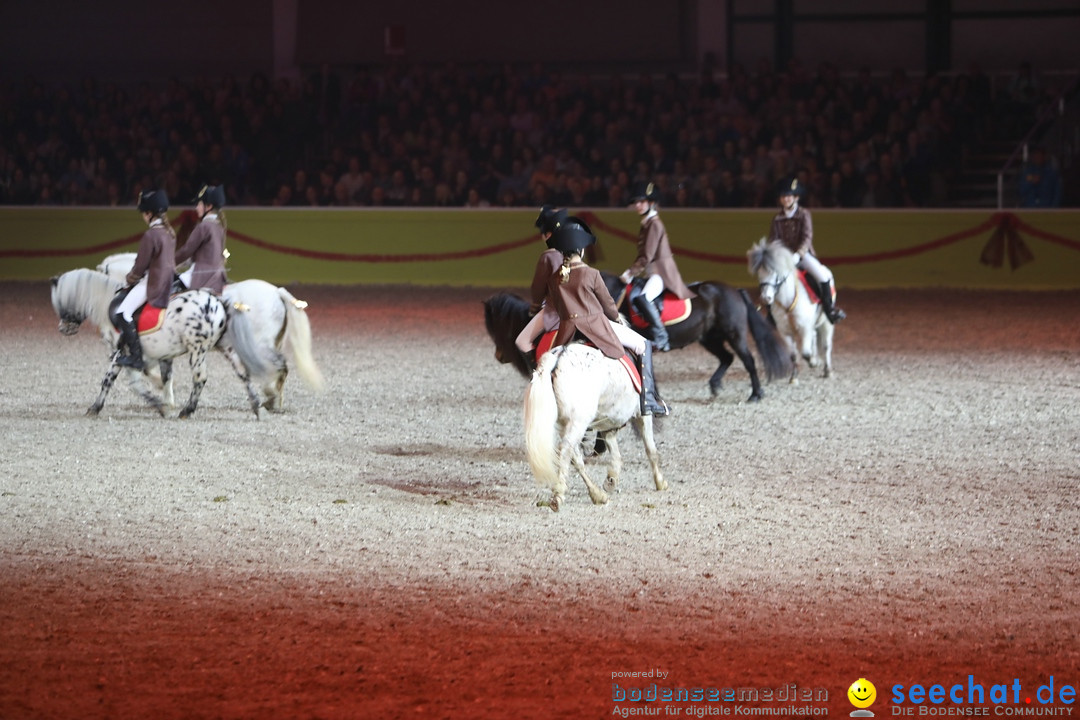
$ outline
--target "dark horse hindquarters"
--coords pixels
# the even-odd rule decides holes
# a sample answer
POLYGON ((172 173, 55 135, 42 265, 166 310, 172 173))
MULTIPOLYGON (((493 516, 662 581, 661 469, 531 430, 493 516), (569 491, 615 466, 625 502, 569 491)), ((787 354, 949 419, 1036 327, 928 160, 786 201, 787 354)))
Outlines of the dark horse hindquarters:
MULTIPOLYGON (((760 400, 764 395, 753 355, 749 349, 748 336, 752 337, 762 358, 767 382, 791 372, 791 359, 783 340, 756 309, 745 290, 738 290, 717 281, 691 283, 690 288, 697 296, 691 300, 691 313, 684 321, 666 327, 672 349, 684 348, 697 342, 719 359, 720 364, 709 380, 710 391, 715 396, 722 387, 722 378, 737 355, 749 373, 752 386, 749 402, 760 400)), ((624 287, 619 277, 606 272, 601 273, 608 290, 616 301, 620 302, 624 287)), ((648 329, 637 330, 649 338, 648 329)))

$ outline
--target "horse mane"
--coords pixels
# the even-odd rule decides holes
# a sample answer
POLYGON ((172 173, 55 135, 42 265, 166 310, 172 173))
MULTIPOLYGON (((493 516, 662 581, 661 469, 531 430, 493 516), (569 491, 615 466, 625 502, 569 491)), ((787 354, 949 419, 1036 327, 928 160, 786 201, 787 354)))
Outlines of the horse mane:
POLYGON ((768 242, 763 236, 747 253, 750 274, 757 275, 760 269, 764 269, 768 272, 783 275, 793 273, 796 267, 792 253, 779 241, 768 242))
POLYGON ((108 317, 108 308, 117 290, 122 287, 121 283, 98 271, 84 268, 79 268, 62 274, 52 279, 52 300, 54 309, 61 318, 74 315, 91 321, 99 328, 108 327, 111 323, 108 317))
POLYGON ((529 320, 529 303, 519 296, 508 293, 499 293, 484 301, 485 315, 485 326, 489 335, 505 360, 513 365, 524 378, 532 377, 533 365, 529 357, 520 351, 515 344, 516 338, 529 320))

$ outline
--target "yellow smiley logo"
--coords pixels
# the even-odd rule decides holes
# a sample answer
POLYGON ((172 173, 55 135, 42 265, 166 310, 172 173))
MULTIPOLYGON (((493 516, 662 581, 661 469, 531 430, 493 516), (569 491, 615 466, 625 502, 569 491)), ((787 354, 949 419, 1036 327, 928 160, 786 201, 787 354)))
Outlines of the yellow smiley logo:
POLYGON ((872 683, 864 678, 860 678, 849 687, 847 694, 850 702, 857 708, 866 708, 873 704, 876 698, 876 688, 872 683))

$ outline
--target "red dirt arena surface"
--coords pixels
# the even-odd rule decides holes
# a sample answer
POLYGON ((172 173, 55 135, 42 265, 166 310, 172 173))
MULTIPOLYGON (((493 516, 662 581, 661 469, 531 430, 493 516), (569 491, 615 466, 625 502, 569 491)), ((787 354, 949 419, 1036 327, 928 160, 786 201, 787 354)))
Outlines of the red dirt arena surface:
MULTIPOLYGON (((836 377, 826 380, 804 366, 797 386, 774 380, 761 404, 747 404, 749 377, 736 361, 718 398, 710 399, 705 382, 716 363, 699 347, 657 357, 658 383, 676 412, 657 430, 668 492, 653 490, 641 445, 628 429, 621 434, 625 464, 621 487, 606 506, 593 507, 576 477, 558 515, 543 507, 524 456, 520 422, 525 380, 495 361, 481 319, 485 290, 293 287, 309 304, 316 354, 329 388, 318 395, 290 376, 284 414, 252 418, 239 384, 218 356, 199 410, 191 420, 161 419, 120 383, 96 420, 82 415, 96 394, 108 354, 92 328, 62 338, 44 286, 0 284, 5 359, 0 381, 0 429, 5 437, 0 503, 0 718, 602 718, 629 710, 683 718, 782 706, 844 718, 854 709, 845 692, 860 677, 877 685, 876 717, 894 716, 893 685, 1021 684, 1020 708, 1074 710, 1075 704, 1037 702, 1039 685, 1080 685, 1080 512, 1077 508, 1080 447, 1080 293, 848 292, 841 298, 850 318, 837 328, 836 377), (613 693, 660 686, 825 690, 827 701, 616 703, 613 693)), ((186 398, 187 368, 178 362, 177 398, 186 398)))

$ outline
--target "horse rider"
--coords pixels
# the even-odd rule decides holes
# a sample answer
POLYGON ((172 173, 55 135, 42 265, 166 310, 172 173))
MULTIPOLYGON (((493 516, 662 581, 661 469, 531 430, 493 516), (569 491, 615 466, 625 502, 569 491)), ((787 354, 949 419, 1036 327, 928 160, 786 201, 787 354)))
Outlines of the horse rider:
POLYGON ((798 178, 791 178, 782 182, 778 190, 778 199, 780 210, 773 219, 770 234, 770 241, 779 241, 795 255, 797 267, 809 273, 820 285, 819 294, 823 309, 830 322, 834 324, 845 318, 847 313, 834 306, 832 291, 833 276, 830 270, 817 259, 813 245, 813 226, 810 212, 799 205, 799 198, 805 191, 798 178))
POLYGON ((117 364, 139 370, 144 368, 141 344, 134 322, 134 312, 145 302, 157 308, 167 308, 175 271, 175 232, 168 222, 167 213, 169 207, 167 194, 161 189, 141 192, 137 207, 148 227, 147 231, 142 235, 133 267, 126 277, 128 292, 119 305, 113 319, 121 333, 118 350, 126 347, 127 352, 117 358, 117 364))
MULTIPOLYGON (((514 342, 521 352, 526 353, 532 352, 536 337, 559 326, 559 314, 551 304, 545 302, 548 290, 548 280, 562 265, 563 258, 562 253, 550 247, 541 254, 535 268, 531 288, 530 320, 514 342)), ((535 222, 535 227, 539 229, 541 239, 546 242, 560 225, 565 222, 568 216, 566 209, 556 209, 549 205, 543 205, 535 222)))
POLYGON ((226 283, 228 282, 224 265, 227 255, 225 250, 226 234, 226 222, 224 211, 226 201, 224 187, 204 185, 193 200, 200 221, 191 232, 184 245, 176 250, 175 262, 178 266, 191 259, 192 265, 179 276, 187 289, 206 289, 220 296, 226 283))
POLYGON ((662 353, 670 350, 669 336, 661 318, 661 312, 656 302, 666 288, 681 299, 693 298, 694 294, 683 281, 673 256, 665 226, 658 215, 657 204, 659 193, 652 182, 637 182, 630 197, 631 203, 641 218, 641 224, 637 246, 637 256, 634 262, 619 278, 626 284, 631 284, 632 278, 645 277, 644 285, 632 284, 629 290, 629 302, 649 324, 652 331, 653 343, 662 353))
POLYGON ((559 226, 547 240, 548 246, 560 252, 563 260, 558 270, 548 279, 548 296, 559 312, 560 325, 552 347, 567 344, 580 335, 590 341, 607 357, 617 359, 623 356, 625 347, 637 356, 642 380, 641 411, 643 415, 668 415, 671 409, 659 396, 656 388, 652 364, 652 346, 650 342, 628 327, 619 323, 619 313, 598 270, 587 265, 582 259, 585 249, 596 242, 595 236, 583 225, 572 219, 559 226))

